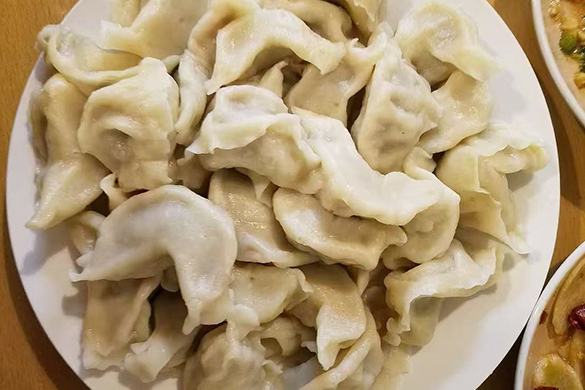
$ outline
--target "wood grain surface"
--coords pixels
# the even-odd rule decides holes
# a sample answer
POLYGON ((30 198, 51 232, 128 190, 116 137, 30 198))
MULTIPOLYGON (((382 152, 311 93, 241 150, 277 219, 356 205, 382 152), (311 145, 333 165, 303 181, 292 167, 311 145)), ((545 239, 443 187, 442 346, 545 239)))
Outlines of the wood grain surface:
MULTIPOLYGON (((86 388, 60 357, 48 339, 34 316, 23 290, 13 260, 6 227, 5 206, 0 208, 2 222, 2 261, 0 265, 0 390, 74 390, 86 388)), ((533 27, 529 0, 489 0, 515 34, 533 65, 547 98, 555 128, 560 159, 562 196, 559 231, 553 262, 553 269, 569 255, 585 238, 585 140, 585 134, 556 88, 547 70, 539 50, 533 27)), ((58 23, 73 5, 76 0, 1 0, 0 23, 2 32, 0 38, 0 171, 5 172, 10 132, 22 89, 38 55, 34 47, 36 34, 45 24, 58 23)), ((518 342, 514 347, 495 372, 480 388, 484 390, 512 390, 518 342)), ((5 178, 2 174, 0 192, 4 206, 5 178)))

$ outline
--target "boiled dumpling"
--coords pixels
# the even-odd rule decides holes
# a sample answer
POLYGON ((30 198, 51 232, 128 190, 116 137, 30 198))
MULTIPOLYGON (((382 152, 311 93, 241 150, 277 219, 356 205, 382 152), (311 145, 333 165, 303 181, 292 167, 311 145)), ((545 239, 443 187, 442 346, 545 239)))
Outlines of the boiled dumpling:
POLYGON ((425 133, 420 139, 419 146, 430 154, 443 152, 452 148, 459 144, 463 139, 481 132, 487 127, 493 106, 492 96, 489 90, 489 86, 486 82, 478 81, 460 71, 455 71, 441 88, 433 92, 433 96, 443 108, 444 114, 435 128, 425 133))
POLYGON ((79 90, 58 73, 46 82, 41 93, 32 102, 31 119, 37 154, 43 165, 40 171, 40 197, 35 214, 26 225, 30 228, 47 229, 80 212, 101 194, 100 182, 108 173, 107 169, 94 157, 81 152, 77 138, 77 132, 86 98, 79 90))
POLYGON ((173 139, 178 107, 178 88, 162 62, 154 59, 145 59, 142 64, 140 74, 94 92, 87 101, 78 133, 79 143, 82 151, 96 157, 107 167, 116 174, 120 188, 125 191, 154 188, 173 182, 169 176, 169 162, 174 148, 173 139))
MULTIPOLYGON (((320 160, 307 144, 306 135, 298 117, 290 114, 277 114, 278 118, 267 130, 265 134, 243 147, 225 150, 221 147, 212 154, 200 154, 200 161, 205 169, 215 171, 225 168, 245 168, 267 178, 270 181, 279 186, 291 188, 304 193, 316 193, 322 186, 319 168, 320 160)), ((243 133, 242 137, 247 138, 247 134, 243 133)))
POLYGON ((534 172, 544 167, 548 160, 546 152, 538 141, 523 132, 504 124, 493 124, 480 134, 470 138, 445 154, 438 167, 436 173, 438 178, 461 196, 461 218, 459 226, 476 229, 489 234, 509 245, 519 253, 527 253, 527 247, 520 233, 515 211, 513 194, 509 188, 506 175, 522 171, 534 172))
POLYGON ((288 65, 288 61, 281 61, 266 71, 262 76, 258 82, 258 86, 270 90, 277 96, 282 99, 283 95, 284 81, 284 75, 282 69, 288 65))
POLYGON ((107 49, 124 51, 136 54, 142 57, 152 57, 162 59, 171 55, 180 55, 186 47, 189 35, 194 25, 205 11, 207 2, 202 0, 150 0, 144 3, 136 17, 129 26, 125 27, 109 22, 102 22, 103 46, 107 49))
POLYGON ((202 60, 188 50, 186 50, 181 58, 178 70, 178 82, 180 93, 179 115, 175 125, 176 137, 176 143, 183 145, 188 145, 193 141, 196 131, 196 127, 200 122, 203 116, 207 103, 207 96, 204 84, 209 79, 211 72, 203 62, 202 60))
POLYGON ((130 195, 122 191, 117 184, 116 175, 112 173, 100 181, 100 187, 107 196, 108 198, 108 203, 110 211, 114 209, 128 199, 130 195))
POLYGON ((93 251, 99 230, 99 229, 105 218, 104 216, 94 211, 85 211, 71 218, 67 221, 69 237, 73 244, 80 254, 85 254, 93 251))
POLYGON ((337 119, 347 126, 347 110, 349 99, 362 89, 367 83, 372 73, 375 64, 382 55, 387 41, 391 38, 392 34, 388 26, 384 24, 379 26, 375 33, 371 37, 367 48, 363 48, 355 39, 347 44, 347 54, 337 68, 331 72, 324 75, 313 64, 305 67, 301 80, 291 89, 285 99, 286 104, 290 107, 297 107, 309 110, 319 114, 329 116, 337 119))
POLYGON ((366 308, 366 327, 364 332, 356 342, 342 355, 337 360, 335 366, 328 370, 319 374, 307 384, 303 386, 300 390, 326 390, 330 389, 349 390, 370 390, 384 363, 384 355, 382 351, 381 343, 372 314, 366 308))
POLYGON ((260 325, 270 322, 285 311, 289 310, 305 300, 313 290, 302 272, 297 269, 284 269, 268 266, 253 264, 238 264, 232 269, 232 281, 222 296, 217 299, 215 303, 203 311, 201 318, 204 324, 214 325, 227 320, 229 333, 240 340, 260 325))
POLYGON ((456 68, 480 81, 485 81, 499 69, 495 59, 479 46, 477 28, 471 19, 460 10, 436 1, 432 1, 416 7, 400 20, 395 37, 396 41, 402 50, 405 58, 415 66, 420 74, 428 80, 431 86, 446 79, 456 68))
POLYGON ((103 222, 94 251, 84 255, 86 265, 81 274, 71 274, 72 280, 119 280, 150 277, 158 274, 174 264, 183 296, 189 312, 183 328, 184 333, 190 333, 200 322, 200 313, 221 296, 229 284, 231 269, 235 261, 237 245, 233 222, 224 210, 184 187, 168 185, 134 196, 115 209, 103 222))
POLYGON ((250 337, 258 337, 263 340, 274 340, 278 346, 269 343, 265 343, 266 350, 266 357, 277 363, 288 365, 295 363, 291 361, 302 348, 309 348, 310 344, 314 344, 316 336, 314 329, 304 326, 299 320, 294 317, 282 315, 270 322, 262 326, 257 330, 250 333, 250 337))
POLYGON ((264 135, 270 127, 276 125, 289 115, 288 110, 282 99, 267 89, 255 86, 245 85, 222 87, 216 94, 212 111, 206 116, 194 141, 187 149, 190 153, 201 154, 213 154, 216 149, 228 150, 243 147, 264 135))
POLYGON ((88 96, 94 90, 138 74, 141 57, 133 54, 119 51, 108 51, 101 48, 91 39, 72 32, 69 28, 57 25, 48 25, 38 35, 39 46, 45 52, 45 60, 66 78, 88 96))
POLYGON ((155 325, 153 333, 145 342, 132 344, 130 353, 124 358, 124 368, 145 383, 154 381, 161 370, 174 367, 185 362, 189 349, 197 333, 197 328, 188 334, 182 334, 182 326, 187 314, 187 309, 179 294, 161 292, 154 300, 153 305, 155 325))
POLYGON ((360 113, 351 129, 352 136, 359 152, 372 168, 384 173, 396 171, 402 171, 402 166, 405 158, 419 140, 420 136, 427 131, 436 126, 442 114, 441 108, 432 96, 430 86, 402 57, 402 53, 392 38, 391 34, 387 32, 382 36, 386 39, 383 57, 375 65, 374 71, 366 89, 366 93, 360 113))
POLYGON ((124 27, 130 26, 139 13, 141 8, 142 3, 146 3, 147 0, 110 0, 111 10, 111 18, 112 22, 116 23, 124 27))
POLYGON ((217 36, 217 42, 216 61, 211 80, 206 84, 208 95, 216 92, 220 87, 238 79, 253 65, 255 59, 266 49, 283 47, 291 50, 302 59, 317 66, 323 74, 327 73, 335 69, 345 54, 345 49, 343 43, 333 43, 321 37, 315 33, 295 15, 287 11, 281 10, 258 10, 241 17, 220 30, 217 36))
POLYGON ((366 328, 366 318, 365 309, 358 289, 345 270, 339 265, 329 265, 307 265, 301 268, 313 290, 307 299, 290 310, 290 313, 300 319, 303 324, 317 329, 317 354, 320 365, 326 370, 332 367, 340 350, 351 346, 364 332, 366 328))
POLYGON ((395 347, 383 342, 382 344, 382 348, 384 355, 384 363, 380 373, 372 386, 372 390, 392 390, 401 388, 402 382, 401 382, 403 374, 409 373, 409 365, 410 347, 405 344, 395 347))
POLYGON ((314 262, 318 260, 315 256, 301 251, 295 248, 288 242, 284 232, 275 217, 272 209, 258 200, 251 181, 245 176, 232 170, 222 170, 213 174, 210 185, 208 198, 228 212, 234 221, 238 243, 238 251, 237 260, 246 262, 265 263, 272 263, 279 267, 293 267, 314 262))
POLYGON ((403 245, 406 241, 406 237, 403 231, 399 227, 382 224, 373 220, 367 220, 354 217, 346 218, 336 216, 323 208, 319 201, 312 196, 299 193, 295 191, 281 188, 275 194, 273 198, 274 213, 282 226, 289 240, 296 246, 303 250, 307 250, 318 254, 327 264, 338 263, 352 266, 366 270, 373 270, 378 264, 382 251, 390 245, 403 245))
POLYGON ((182 185, 199 193, 201 191, 209 184, 209 180, 211 173, 203 168, 197 155, 194 155, 187 152, 184 157, 177 159, 175 177, 174 183, 182 184, 182 185))
POLYGON ((325 38, 333 42, 343 42, 347 40, 352 28, 352 22, 350 16, 341 8, 322 0, 257 0, 263 9, 280 9, 288 11, 294 14, 306 23, 315 32, 325 38))
POLYGON ((427 180, 415 180, 400 172, 394 172, 384 175, 372 169, 358 153, 347 129, 337 120, 323 116, 316 115, 304 110, 295 110, 301 117, 302 124, 308 135, 307 142, 316 154, 321 158, 323 175, 325 182, 318 196, 324 207, 338 215, 346 217, 354 215, 375 219, 382 223, 393 225, 404 225, 414 218, 417 214, 435 204, 439 198, 441 189, 435 182, 427 180))
POLYGON ((348 10, 354 22, 357 26, 360 32, 367 38, 374 30, 378 24, 378 19, 379 9, 382 3, 382 0, 332 0, 333 3, 341 5, 348 10))
POLYGON ((256 197, 256 199, 268 207, 272 208, 272 198, 278 187, 271 182, 267 178, 247 169, 243 168, 236 168, 237 171, 248 176, 252 183, 256 197))
POLYGON ((387 334, 384 340, 396 346, 402 342, 407 344, 421 346, 431 342, 440 312, 442 298, 455 297, 467 297, 488 286, 491 279, 496 272, 502 255, 494 248, 474 250, 468 254, 460 242, 455 239, 446 253, 442 256, 425 263, 405 272, 401 271, 391 272, 384 280, 387 289, 386 298, 387 305, 398 314, 398 318, 389 318, 387 325, 387 334))
POLYGON ((440 190, 439 200, 433 205, 420 213, 411 221, 403 227, 407 237, 406 243, 401 246, 390 246, 383 254, 384 261, 390 269, 402 257, 416 263, 422 263, 444 254, 453 239, 459 220, 459 208, 460 198, 455 192, 441 182, 431 173, 436 165, 431 156, 417 146, 407 158, 404 165, 405 171, 412 179, 433 181, 440 190))

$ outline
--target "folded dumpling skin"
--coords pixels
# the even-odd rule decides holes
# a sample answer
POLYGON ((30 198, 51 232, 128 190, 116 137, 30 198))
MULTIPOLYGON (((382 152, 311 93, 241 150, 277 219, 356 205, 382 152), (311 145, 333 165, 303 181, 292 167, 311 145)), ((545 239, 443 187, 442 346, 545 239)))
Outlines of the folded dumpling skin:
POLYGON ((231 269, 236 259, 237 244, 233 222, 227 213, 213 203, 182 186, 168 185, 134 196, 112 211, 101 225, 94 251, 84 255, 86 266, 80 274, 71 274, 72 280, 119 280, 150 277, 158 274, 174 264, 183 298, 188 308, 188 314, 183 329, 185 334, 190 333, 200 322, 200 313, 222 295, 230 280, 231 269))
POLYGON ((27 222, 27 227, 37 229, 47 229, 80 212, 101 194, 100 181, 108 174, 108 170, 93 156, 81 152, 77 137, 77 133, 86 99, 82 92, 58 73, 46 82, 41 93, 34 98, 31 111, 31 121, 36 151, 42 166, 39 173, 40 198, 34 216, 27 222))

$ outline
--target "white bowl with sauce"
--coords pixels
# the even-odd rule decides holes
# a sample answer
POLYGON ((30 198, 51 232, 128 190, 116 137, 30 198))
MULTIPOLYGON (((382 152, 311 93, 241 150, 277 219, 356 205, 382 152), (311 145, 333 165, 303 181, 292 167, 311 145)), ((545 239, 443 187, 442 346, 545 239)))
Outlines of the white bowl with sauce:
POLYGON ((550 17, 547 10, 549 6, 550 0, 532 0, 532 9, 535 29, 539 45, 543 56, 553 79, 559 90, 577 118, 585 127, 585 88, 579 90, 573 82, 571 74, 577 67, 575 61, 568 58, 560 51, 558 43, 560 32, 556 24, 550 17))
POLYGON ((515 390, 533 390, 532 383, 532 377, 536 362, 541 356, 537 351, 543 348, 534 348, 533 343, 534 339, 539 339, 538 333, 547 331, 543 327, 539 327, 543 313, 552 303, 558 290, 561 286, 566 278, 581 260, 585 260, 585 242, 583 242, 575 250, 564 262, 555 273, 546 286, 535 307, 525 330, 517 363, 515 378, 515 390))

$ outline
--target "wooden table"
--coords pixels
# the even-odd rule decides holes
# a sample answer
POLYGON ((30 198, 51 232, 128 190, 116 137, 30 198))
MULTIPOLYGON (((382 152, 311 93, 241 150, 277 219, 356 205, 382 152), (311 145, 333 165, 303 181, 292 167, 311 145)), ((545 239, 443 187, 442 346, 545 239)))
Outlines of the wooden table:
MULTIPOLYGON (((0 268, 0 390, 28 389, 45 390, 68 390, 85 389, 84 385, 62 360, 47 338, 35 317, 26 298, 15 267, 6 230, 5 208, 1 206, 0 213, 3 223, 1 249, 3 264, 0 268)), ((523 47, 535 69, 548 101, 555 129, 560 158, 562 196, 559 232, 553 262, 553 268, 574 250, 585 237, 585 134, 556 88, 547 70, 539 50, 533 28, 529 0, 489 0, 510 27, 523 47)), ((0 15, 1 36, 0 47, 0 171, 5 172, 10 132, 22 89, 38 55, 34 49, 35 35, 46 24, 59 22, 77 0, 3 0, 0 15)), ((481 386, 482 390, 499 390, 512 389, 515 365, 518 348, 518 342, 492 376, 481 386)), ((2 176, 0 184, 0 196, 4 197, 6 177, 2 176)))

